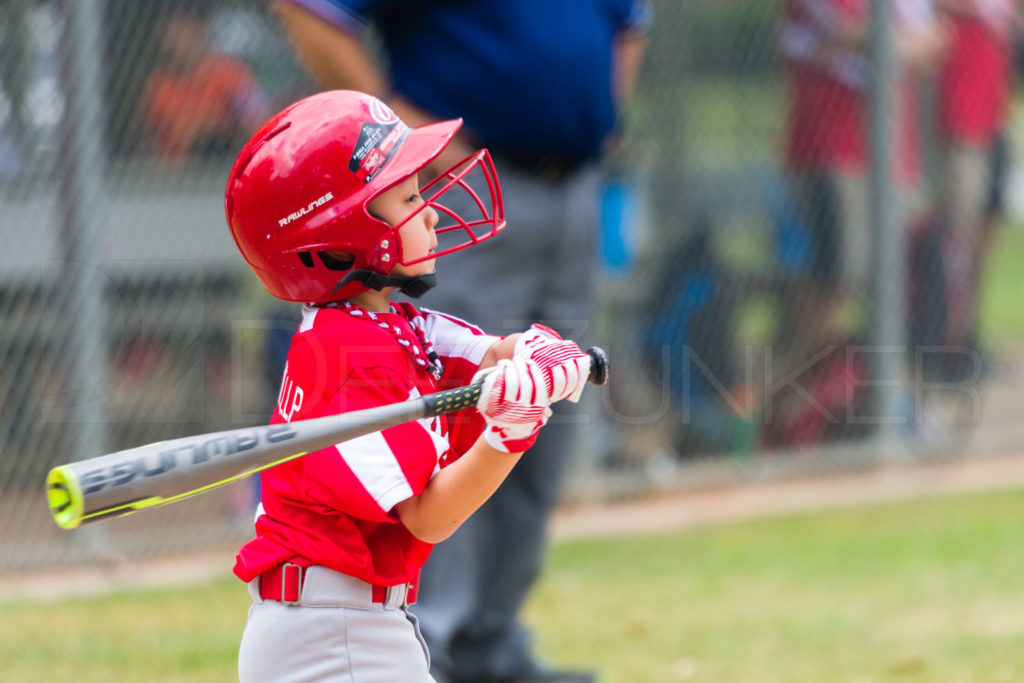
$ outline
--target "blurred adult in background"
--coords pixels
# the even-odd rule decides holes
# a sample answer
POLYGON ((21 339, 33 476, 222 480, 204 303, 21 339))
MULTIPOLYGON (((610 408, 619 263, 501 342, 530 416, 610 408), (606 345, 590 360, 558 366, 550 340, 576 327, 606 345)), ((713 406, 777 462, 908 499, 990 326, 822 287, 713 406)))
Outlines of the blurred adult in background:
POLYGON ((992 226, 991 212, 993 186, 998 187, 1003 171, 1000 155, 1006 152, 999 139, 1007 117, 1014 76, 1015 45, 1020 7, 1020 0, 935 0, 948 29, 950 43, 937 78, 938 130, 941 166, 937 197, 937 220, 944 231, 943 256, 946 271, 956 276, 947 278, 946 322, 943 337, 934 341, 962 349, 977 346, 976 306, 981 264, 992 226))
POLYGON ((246 63, 238 58, 216 51, 208 38, 206 13, 200 9, 179 9, 166 17, 159 33, 160 64, 148 79, 141 98, 140 114, 145 130, 151 138, 155 154, 168 165, 178 165, 190 158, 230 157, 270 114, 262 89, 246 63))
MULTIPOLYGON (((471 260, 454 253, 452 266, 423 303, 464 317, 493 332, 520 330, 525 320, 538 319, 580 343, 595 305, 600 157, 616 138, 617 113, 630 93, 641 58, 649 11, 645 0, 483 0, 471 1, 279 0, 273 4, 304 62, 326 87, 355 89, 379 95, 411 126, 458 116, 466 120, 463 130, 436 165, 446 167, 478 146, 490 150, 501 178, 509 229, 505 233, 476 247, 471 260), (366 48, 365 36, 371 25, 380 39, 382 59, 366 48)), ((594 674, 553 671, 535 658, 529 633, 517 615, 542 565, 546 524, 566 474, 579 420, 562 412, 553 416, 544 434, 489 502, 451 538, 435 548, 423 571, 419 601, 414 610, 421 620, 439 681, 591 681, 594 674)))
MULTIPOLYGON (((845 402, 853 366, 848 363, 828 363, 820 354, 831 345, 840 344, 851 335, 842 317, 852 296, 864 292, 871 273, 871 233, 868 189, 869 143, 869 62, 870 0, 784 0, 780 42, 787 78, 789 109, 784 141, 784 163, 799 210, 813 243, 813 262, 794 296, 784 298, 776 352, 776 377, 796 377, 813 398, 794 392, 776 405, 773 444, 806 445, 824 436, 819 428, 829 422, 829 415, 846 414, 847 405, 827 405, 828 413, 820 409, 827 401, 845 402), (797 426, 809 420, 815 428, 797 426), (814 396, 818 389, 828 397, 814 396)), ((898 80, 893 99, 893 173, 900 192, 901 214, 908 218, 919 175, 918 140, 914 76, 936 67, 945 41, 929 0, 894 0, 889 4, 894 22, 898 80)))

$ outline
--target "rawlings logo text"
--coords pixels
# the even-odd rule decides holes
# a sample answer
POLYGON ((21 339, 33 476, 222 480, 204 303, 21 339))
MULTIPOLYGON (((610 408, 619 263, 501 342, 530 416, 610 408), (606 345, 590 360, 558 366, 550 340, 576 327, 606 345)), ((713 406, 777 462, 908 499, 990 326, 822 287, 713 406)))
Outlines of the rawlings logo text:
POLYGON ((279 226, 283 227, 295 220, 310 213, 334 198, 331 191, 311 202, 305 207, 299 209, 291 213, 287 216, 278 220, 279 226))

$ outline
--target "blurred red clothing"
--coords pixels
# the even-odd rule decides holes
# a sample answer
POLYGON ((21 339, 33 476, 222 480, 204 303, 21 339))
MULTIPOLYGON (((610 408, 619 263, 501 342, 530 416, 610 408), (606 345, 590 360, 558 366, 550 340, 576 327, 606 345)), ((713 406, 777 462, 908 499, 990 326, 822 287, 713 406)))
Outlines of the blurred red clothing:
MULTIPOLYGON (((845 27, 862 24, 867 21, 870 4, 867 0, 787 0, 784 6, 782 49, 788 75, 790 105, 784 152, 787 167, 794 171, 837 170, 864 171, 870 157, 867 76, 869 65, 863 52, 832 44, 845 27)), ((918 123, 914 93, 908 78, 901 78, 893 96, 897 125, 894 143, 897 181, 912 185, 919 172, 919 162, 916 144, 918 123)), ((926 21, 914 15, 914 3, 898 2, 893 6, 898 25, 926 21)))
POLYGON ((194 153, 213 147, 223 147, 229 150, 233 141, 250 133, 259 124, 266 109, 260 89, 250 69, 244 62, 226 55, 212 53, 202 58, 189 72, 177 71, 168 67, 160 67, 151 76, 142 98, 142 112, 150 131, 154 135, 158 155, 169 163, 180 163, 194 153))
POLYGON ((950 13, 950 45, 939 75, 940 124, 944 136, 952 140, 987 147, 999 132, 1007 111, 1013 76, 1012 32, 1017 0, 996 0, 992 1, 966 0, 976 11, 969 13, 950 13))

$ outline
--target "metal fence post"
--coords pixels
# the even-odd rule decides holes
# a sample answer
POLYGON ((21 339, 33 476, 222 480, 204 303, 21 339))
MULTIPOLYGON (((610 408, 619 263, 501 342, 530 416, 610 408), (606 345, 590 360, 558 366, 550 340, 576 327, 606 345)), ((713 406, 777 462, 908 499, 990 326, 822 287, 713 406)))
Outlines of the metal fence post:
MULTIPOLYGON (((61 67, 62 89, 67 100, 63 122, 64 150, 57 162, 61 246, 59 254, 61 272, 57 278, 57 292, 63 304, 68 326, 68 343, 66 358, 70 391, 66 394, 68 427, 74 431, 72 458, 83 459, 102 454, 106 444, 107 356, 105 342, 107 318, 104 302, 103 251, 102 246, 105 206, 104 178, 105 170, 102 63, 100 28, 104 4, 102 0, 74 0, 61 4, 65 38, 62 42, 61 67)), ((90 551, 99 551, 97 540, 94 535, 84 540, 90 551)))
POLYGON ((906 389, 902 385, 905 344, 904 322, 905 318, 904 283, 905 232, 900 220, 899 199, 895 189, 893 167, 894 124, 893 89, 899 74, 894 59, 892 16, 888 0, 873 0, 871 11, 870 67, 870 134, 871 162, 869 187, 874 275, 871 282, 870 297, 871 321, 869 334, 872 384, 871 417, 877 424, 876 436, 886 451, 897 449, 900 433, 900 404, 906 389))

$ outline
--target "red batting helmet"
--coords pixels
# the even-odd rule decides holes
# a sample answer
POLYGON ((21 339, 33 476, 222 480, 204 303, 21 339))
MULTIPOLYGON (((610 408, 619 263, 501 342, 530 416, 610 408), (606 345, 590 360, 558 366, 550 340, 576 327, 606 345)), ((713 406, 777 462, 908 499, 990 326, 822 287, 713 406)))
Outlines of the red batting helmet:
POLYGON ((410 285, 404 291, 415 295, 417 286, 407 278, 389 276, 398 263, 406 265, 459 250, 493 236, 505 227, 500 189, 493 164, 486 150, 480 150, 444 172, 420 189, 425 201, 418 211, 433 207, 442 219, 436 229, 441 246, 435 254, 403 263, 399 228, 371 215, 366 206, 377 195, 420 171, 443 151, 461 126, 461 118, 409 129, 383 101, 355 91, 329 91, 310 96, 286 108, 265 124, 242 149, 230 173, 225 194, 226 217, 233 237, 254 273, 272 295, 288 301, 324 303, 353 296, 367 289, 410 285), (452 190, 466 193, 480 215, 468 221, 440 202, 441 196, 452 190), (474 170, 486 180, 486 202, 471 188, 466 176, 474 170), (344 252, 353 256, 352 262, 332 258, 328 252, 344 252))

